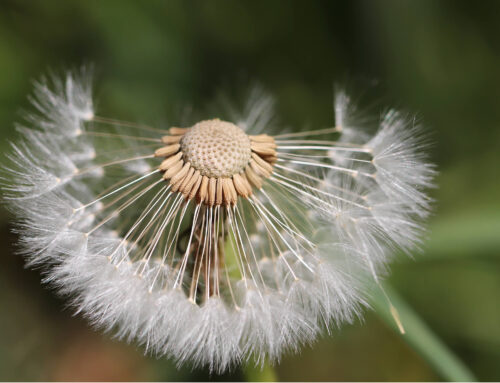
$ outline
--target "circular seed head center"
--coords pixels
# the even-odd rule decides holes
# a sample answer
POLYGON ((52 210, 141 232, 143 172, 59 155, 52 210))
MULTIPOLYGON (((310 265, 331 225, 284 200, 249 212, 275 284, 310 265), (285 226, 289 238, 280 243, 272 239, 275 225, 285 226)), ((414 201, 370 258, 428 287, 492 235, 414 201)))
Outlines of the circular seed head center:
POLYGON ((212 120, 205 120, 197 123, 186 132, 180 142, 184 160, 185 162, 189 162, 193 168, 199 171, 201 175, 209 177, 230 177, 243 171, 251 159, 251 146, 249 137, 237 126, 229 122, 214 119, 212 120))

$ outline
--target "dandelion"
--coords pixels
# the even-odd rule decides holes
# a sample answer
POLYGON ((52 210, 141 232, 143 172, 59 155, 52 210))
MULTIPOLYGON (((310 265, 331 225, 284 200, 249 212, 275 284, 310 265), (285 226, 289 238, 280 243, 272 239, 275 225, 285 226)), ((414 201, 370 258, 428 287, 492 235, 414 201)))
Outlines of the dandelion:
POLYGON ((277 360, 285 350, 297 351, 302 344, 312 342, 320 331, 360 317, 370 279, 377 282, 397 249, 409 252, 418 246, 430 201, 424 191, 432 185, 433 167, 426 162, 424 140, 415 122, 395 111, 389 111, 376 123, 378 130, 372 138, 357 127, 355 107, 344 92, 336 94, 336 126, 304 132, 277 131, 272 122, 272 99, 257 92, 249 100, 241 114, 233 113, 229 119, 210 118, 179 127, 156 128, 100 116, 94 111, 88 70, 68 74, 64 79, 54 78, 37 83, 32 101, 35 111, 27 115, 26 126, 17 127, 22 139, 12 145, 3 186, 8 204, 18 219, 21 247, 29 265, 43 268, 45 281, 70 297, 75 308, 99 328, 114 332, 118 337, 143 344, 147 351, 220 372, 246 360, 277 360))

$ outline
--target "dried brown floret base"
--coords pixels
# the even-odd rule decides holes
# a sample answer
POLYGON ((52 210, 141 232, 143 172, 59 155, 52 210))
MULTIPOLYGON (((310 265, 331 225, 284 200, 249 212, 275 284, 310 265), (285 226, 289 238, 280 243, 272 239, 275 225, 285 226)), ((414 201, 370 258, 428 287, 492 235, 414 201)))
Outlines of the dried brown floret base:
MULTIPOLYGON (((163 178, 169 182, 172 191, 181 193, 188 200, 196 198, 197 203, 203 203, 209 206, 223 205, 235 205, 239 197, 247 198, 253 193, 253 188, 260 189, 265 179, 271 176, 273 170, 273 166, 277 159, 276 145, 273 137, 265 134, 253 136, 247 136, 249 141, 250 156, 246 165, 241 171, 230 176, 212 176, 206 175, 206 169, 196 168, 187 160, 182 148, 182 141, 185 135, 192 128, 169 128, 169 135, 162 137, 162 142, 167 145, 155 151, 155 156, 165 158, 158 168, 163 172, 163 178)), ((211 120, 206 121, 216 125, 219 120, 211 120)), ((220 123, 229 124, 221 121, 220 123)))

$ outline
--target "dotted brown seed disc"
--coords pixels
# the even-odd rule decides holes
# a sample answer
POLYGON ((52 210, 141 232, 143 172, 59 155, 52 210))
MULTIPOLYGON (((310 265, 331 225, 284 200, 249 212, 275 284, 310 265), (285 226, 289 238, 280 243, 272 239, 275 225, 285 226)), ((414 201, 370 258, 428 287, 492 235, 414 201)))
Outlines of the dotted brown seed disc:
POLYGON ((199 171, 201 175, 217 178, 224 177, 230 177, 243 171, 251 159, 251 146, 250 139, 241 128, 229 122, 214 119, 212 120, 205 120, 197 123, 186 132, 180 142, 184 160, 185 162, 189 162, 193 168, 199 171))

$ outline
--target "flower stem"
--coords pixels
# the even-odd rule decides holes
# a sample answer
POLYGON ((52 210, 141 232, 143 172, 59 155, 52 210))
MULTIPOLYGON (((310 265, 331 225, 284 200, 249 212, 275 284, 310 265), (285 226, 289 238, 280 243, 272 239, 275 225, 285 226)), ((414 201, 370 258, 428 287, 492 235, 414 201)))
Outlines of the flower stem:
POLYGON ((256 365, 250 362, 243 368, 243 372, 246 381, 251 382, 278 382, 278 377, 276 373, 275 368, 271 364, 266 361, 262 367, 262 369, 260 365, 254 366, 256 365))

